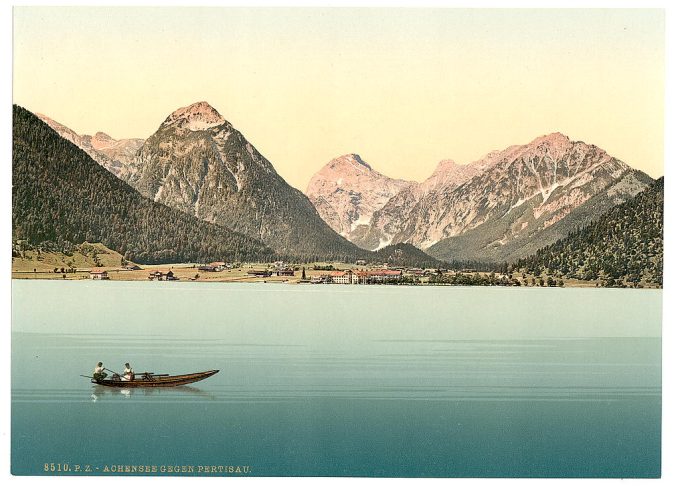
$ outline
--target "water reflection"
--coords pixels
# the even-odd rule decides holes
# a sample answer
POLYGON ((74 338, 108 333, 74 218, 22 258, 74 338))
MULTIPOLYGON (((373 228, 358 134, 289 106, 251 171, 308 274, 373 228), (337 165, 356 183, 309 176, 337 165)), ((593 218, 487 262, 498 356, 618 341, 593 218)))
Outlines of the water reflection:
POLYGON ((199 397, 210 400, 215 400, 216 398, 213 394, 196 387, 191 386, 157 387, 143 387, 131 388, 109 387, 95 385, 90 397, 92 402, 96 402, 103 399, 122 398, 126 399, 137 398, 150 398, 154 396, 169 397, 174 397, 178 396, 187 397, 199 397))

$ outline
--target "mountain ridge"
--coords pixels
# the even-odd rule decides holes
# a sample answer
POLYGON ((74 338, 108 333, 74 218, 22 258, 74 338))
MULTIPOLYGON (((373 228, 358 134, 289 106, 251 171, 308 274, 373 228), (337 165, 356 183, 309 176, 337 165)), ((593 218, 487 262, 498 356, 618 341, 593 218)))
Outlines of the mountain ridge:
MULTIPOLYGON (((501 261, 519 258, 516 253, 533 253, 531 238, 536 238, 540 247, 563 236, 579 223, 567 218, 570 213, 596 197, 587 208, 593 215, 582 212, 573 214, 588 221, 613 206, 635 195, 652 181, 650 177, 632 168, 593 145, 571 140, 563 133, 555 132, 534 138, 527 144, 510 146, 502 150, 492 151, 482 158, 465 165, 458 165, 452 160, 442 160, 430 177, 420 183, 405 187, 389 199, 385 205, 374 212, 369 223, 358 227, 348 236, 353 242, 366 249, 377 249, 394 242, 410 243, 444 261, 501 261)), ((325 196, 320 195, 314 202, 320 202, 325 196)))
MULTIPOLYGON (((316 261, 339 260, 351 263, 359 259, 384 263, 392 256, 411 266, 425 265, 435 267, 445 266, 442 262, 427 255, 423 252, 410 247, 396 247, 397 254, 392 255, 371 253, 357 247, 340 237, 325 224, 318 215, 308 199, 297 190, 287 185, 283 179, 276 172, 272 165, 263 157, 257 151, 246 139, 225 120, 223 124, 217 120, 206 120, 200 117, 183 118, 179 117, 166 118, 159 128, 171 132, 178 131, 195 141, 201 139, 201 134, 207 131, 230 131, 237 140, 237 149, 244 150, 255 159, 259 169, 272 177, 275 182, 280 182, 288 188, 294 205, 302 202, 307 208, 307 217, 311 215, 323 224, 322 232, 326 232, 330 239, 320 243, 316 250, 305 249, 304 243, 308 238, 310 229, 303 226, 294 226, 289 222, 295 219, 283 219, 286 214, 285 209, 280 220, 289 231, 295 233, 301 246, 275 250, 268 247, 258 239, 235 232, 222 223, 217 224, 206 222, 213 231, 204 231, 208 234, 205 239, 213 251, 223 249, 219 246, 215 246, 214 239, 218 237, 225 242, 230 241, 224 237, 224 233, 233 233, 245 239, 254 239, 251 252, 240 250, 240 256, 248 257, 258 257, 269 260, 273 258, 290 260, 309 261, 316 261), (333 248, 333 241, 347 244, 344 249, 333 248), (192 125, 198 122, 200 127, 192 125), (226 123, 226 127, 217 127, 226 123), (205 127, 206 123, 212 127, 205 127)), ((119 239, 113 242, 108 241, 100 236, 101 232, 110 231, 107 223, 102 222, 103 216, 89 216, 98 230, 93 230, 88 227, 87 219, 79 217, 78 229, 71 229, 67 226, 63 226, 63 232, 58 231, 46 222, 35 222, 36 215, 31 212, 23 215, 20 211, 13 219, 13 231, 15 239, 23 239, 27 234, 35 242, 36 235, 35 230, 48 228, 49 239, 38 232, 38 240, 45 243, 59 242, 58 246, 73 247, 77 240, 85 236, 88 240, 102 241, 116 250, 127 254, 129 259, 135 258, 141 263, 160 263, 173 256, 172 261, 176 261, 183 257, 193 258, 189 261, 203 261, 216 259, 213 255, 197 254, 196 249, 204 239, 194 234, 196 244, 191 248, 191 253, 186 253, 186 248, 173 251, 169 246, 161 254, 154 244, 149 243, 146 239, 138 240, 134 236, 134 230, 128 230, 127 225, 120 227, 125 220, 120 221, 120 217, 115 217, 118 229, 124 231, 125 240, 119 239), (143 243, 130 250, 125 241, 143 243), (198 256, 203 258, 199 260, 194 258, 198 256), (125 249, 118 249, 121 245, 125 249)), ((82 175, 74 175, 69 185, 73 185, 83 178, 87 180, 91 177, 90 173, 97 176, 95 180, 100 181, 101 173, 92 168, 88 163, 83 162, 83 154, 92 160, 87 151, 79 145, 84 144, 81 138, 72 137, 78 135, 64 126, 61 130, 62 134, 56 131, 45 121, 37 119, 52 131, 53 136, 49 136, 39 125, 30 129, 50 141, 56 136, 61 142, 59 151, 65 151, 62 147, 64 142, 68 142, 72 146, 68 152, 73 161, 79 161, 83 168, 87 168, 86 173, 82 175), (75 156, 79 152, 83 153, 79 156, 75 156)), ((115 188, 124 195, 133 192, 135 196, 133 208, 139 204, 139 199, 154 203, 153 198, 144 197, 133 187, 128 184, 122 179, 111 175, 115 179, 106 183, 106 188, 115 188)), ((152 208, 148 208, 143 205, 145 216, 148 217, 148 210, 164 208, 175 213, 179 220, 185 226, 196 217, 188 215, 189 221, 181 216, 192 214, 195 209, 189 209, 188 213, 176 209, 157 202, 152 208)), ((93 146, 101 149, 116 144, 114 139, 109 137, 106 133, 99 131, 89 140, 93 142, 93 146)), ((239 175, 238 168, 232 166, 236 171, 236 175, 232 175, 232 181, 222 182, 233 186, 237 191, 239 186, 244 186, 248 184, 247 175, 239 175), (243 176, 246 180, 235 180, 239 176, 243 176)), ((15 119, 25 121, 36 116, 21 107, 15 106, 15 119)), ((65 198, 59 191, 53 189, 45 194, 52 194, 55 208, 60 208, 61 204, 60 199, 65 198)), ((31 208, 30 202, 23 201, 16 209, 20 209, 24 206, 31 208)), ((124 172, 135 172, 134 164, 124 168, 124 172)), ((22 147, 23 142, 16 140, 14 149, 22 147)), ((38 179, 40 186, 48 186, 52 184, 38 179)), ((79 207, 72 211, 76 216, 80 216, 79 207)), ((224 259, 229 253, 222 253, 217 258, 224 259)), ((90 202, 81 204, 83 209, 87 209, 90 202)), ((81 189, 74 189, 73 196, 78 195, 81 189)), ((110 175, 100 164, 99 167, 106 175, 110 175)), ((18 186, 17 191, 22 194, 24 187, 18 186)), ((267 211, 265 208, 259 216, 263 218, 267 211)), ((181 115, 182 110, 174 112, 175 116, 181 115)), ((37 199, 36 205, 43 206, 42 202, 37 199)), ((61 171, 53 166, 50 171, 61 171)), ((97 199, 93 196, 88 194, 88 199, 97 199)), ((127 200, 123 206, 131 205, 127 200)), ((191 148, 184 148, 189 154, 191 148)), ((32 140, 34 136, 25 136, 32 140)), ((167 224, 156 224, 162 227, 167 224)), ((283 202, 284 206, 290 203, 283 202)), ((129 199, 127 195, 123 200, 129 199)), ((38 147, 31 150, 37 151, 38 147)), ((46 197, 44 192, 41 197, 46 197)), ((41 176, 47 176, 48 172, 41 176)), ((226 211, 232 210, 227 207, 226 211)), ((20 166, 24 167, 24 162, 20 166)), ((299 209, 299 205, 294 208, 299 209)))
POLYGON ((98 163, 116 176, 119 176, 124 167, 130 163, 143 143, 145 139, 137 138, 130 138, 117 140, 100 130, 93 135, 80 135, 63 124, 52 119, 44 114, 36 113, 35 115, 47 124, 61 136, 70 141, 84 151, 98 163))

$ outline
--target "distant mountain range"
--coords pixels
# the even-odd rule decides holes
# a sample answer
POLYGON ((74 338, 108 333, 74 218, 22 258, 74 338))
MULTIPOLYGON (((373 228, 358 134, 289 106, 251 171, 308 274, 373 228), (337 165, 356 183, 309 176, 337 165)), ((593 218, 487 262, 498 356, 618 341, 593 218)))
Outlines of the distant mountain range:
POLYGON ((307 189, 308 195, 319 211, 337 231, 344 232, 354 243, 367 249, 378 249, 391 243, 410 243, 441 260, 495 262, 512 261, 530 254, 596 218, 612 207, 636 195, 653 181, 649 176, 632 168, 593 145, 573 141, 558 132, 525 144, 490 153, 482 159, 466 165, 459 165, 450 160, 443 160, 430 178, 419 184, 390 179, 372 170, 364 163, 363 179, 356 178, 356 165, 340 164, 335 159, 313 177, 307 189), (362 202, 374 202, 374 206, 361 208, 362 202))
POLYGON ((107 144, 113 140, 100 133, 93 137, 81 135, 42 115, 43 122, 25 109, 14 106, 13 197, 13 238, 67 249, 84 241, 100 242, 138 263, 226 260, 269 261, 280 258, 301 261, 365 261, 383 263, 393 260, 405 265, 439 267, 445 264, 411 246, 399 246, 381 253, 373 253, 358 247, 334 232, 321 218, 305 195, 288 185, 240 133, 207 103, 203 102, 176 110, 163 123, 155 134, 141 144, 132 158, 122 147, 138 146, 139 140, 107 144))
MULTIPOLYGON (((223 258, 227 255, 287 257, 302 261, 357 260, 421 265, 513 263, 568 237, 648 188, 654 180, 596 147, 556 132, 488 155, 463 166, 451 160, 442 160, 429 178, 420 183, 391 178, 376 171, 357 154, 348 154, 331 160, 312 177, 304 194, 286 183, 271 164, 245 137, 206 101, 174 110, 148 139, 114 139, 101 132, 83 136, 42 114, 40 118, 58 134, 85 152, 110 173, 95 172, 91 164, 82 164, 99 179, 108 174, 114 180, 98 181, 99 214, 72 212, 81 220, 73 230, 67 221, 57 219, 60 229, 49 228, 45 205, 48 200, 58 210, 62 204, 75 206, 78 198, 92 199, 93 189, 86 196, 74 191, 71 197, 53 185, 52 172, 63 172, 65 167, 49 158, 39 175, 29 165, 31 158, 45 158, 31 132, 59 146, 62 156, 75 151, 59 144, 21 108, 14 108, 23 130, 15 135, 15 194, 22 197, 28 188, 47 200, 16 200, 14 212, 16 233, 46 240, 67 240, 76 243, 84 232, 88 241, 109 236, 108 246, 120 252, 120 245, 140 262, 161 261, 173 253, 168 246, 161 251, 146 238, 141 244, 132 236, 136 231, 127 228, 131 217, 114 206, 119 193, 132 199, 146 217, 163 215, 160 220, 179 218, 186 232, 174 251, 180 256, 223 258), (114 216, 116 241, 111 242, 110 229, 104 223, 107 213, 114 216), (188 234, 201 241, 204 232, 211 245, 187 243, 188 234), (24 180, 26 174, 37 180, 24 180), (88 230, 88 218, 94 223, 88 230)), ((69 165, 73 182, 85 180, 69 165)), ((145 230, 146 224, 137 222, 133 224, 145 230)), ((155 221, 154 227, 168 227, 155 221)))
POLYGON ((572 232, 566 237, 549 246, 541 249, 535 254, 527 258, 519 260, 515 267, 526 270, 535 275, 547 274, 586 280, 598 280, 605 286, 663 285, 663 234, 664 180, 662 176, 646 189, 631 199, 608 210, 599 219, 584 227, 572 232))

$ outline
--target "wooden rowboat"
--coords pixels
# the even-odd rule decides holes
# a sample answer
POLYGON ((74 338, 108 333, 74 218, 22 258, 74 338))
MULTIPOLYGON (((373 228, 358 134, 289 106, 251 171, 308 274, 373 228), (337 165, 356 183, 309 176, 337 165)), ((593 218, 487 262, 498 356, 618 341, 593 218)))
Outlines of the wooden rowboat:
POLYGON ((144 373, 136 374, 134 380, 129 381, 121 380, 116 380, 109 378, 98 380, 92 379, 91 382, 102 386, 123 388, 150 387, 170 387, 179 386, 196 382, 203 380, 219 372, 219 370, 211 370, 209 371, 172 376, 168 375, 156 375, 144 373))

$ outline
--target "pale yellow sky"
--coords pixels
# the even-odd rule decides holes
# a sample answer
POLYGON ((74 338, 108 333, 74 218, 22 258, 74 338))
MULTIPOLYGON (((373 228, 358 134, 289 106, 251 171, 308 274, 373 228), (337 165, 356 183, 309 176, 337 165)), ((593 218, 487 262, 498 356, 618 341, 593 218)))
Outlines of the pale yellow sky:
POLYGON ((114 137, 149 137, 172 110, 203 99, 209 102, 267 157, 287 181, 303 191, 313 173, 334 157, 351 152, 358 153, 377 170, 389 176, 423 181, 443 158, 466 164, 495 149, 528 142, 543 134, 559 131, 573 139, 598 145, 616 157, 656 178, 663 174, 664 67, 664 16, 662 10, 582 10, 338 9, 114 8, 14 7, 14 102, 36 112, 41 112, 81 133, 107 132, 114 137))

